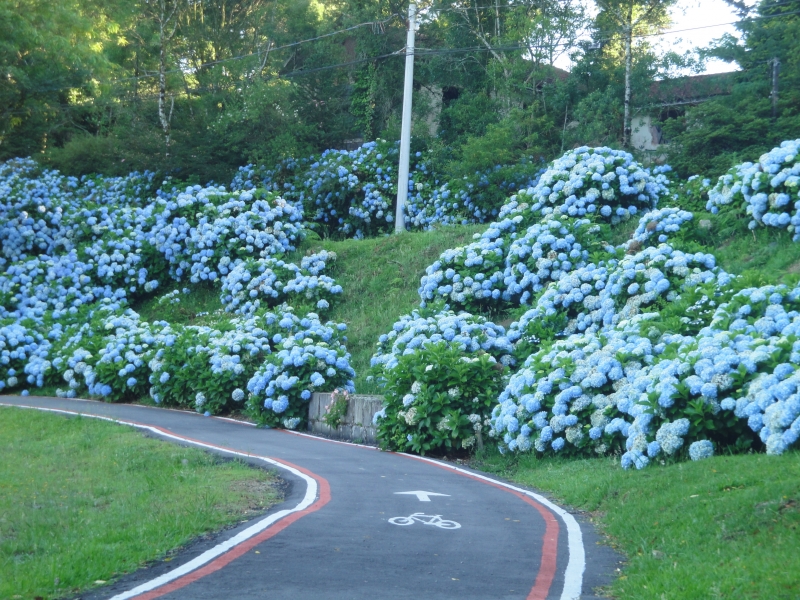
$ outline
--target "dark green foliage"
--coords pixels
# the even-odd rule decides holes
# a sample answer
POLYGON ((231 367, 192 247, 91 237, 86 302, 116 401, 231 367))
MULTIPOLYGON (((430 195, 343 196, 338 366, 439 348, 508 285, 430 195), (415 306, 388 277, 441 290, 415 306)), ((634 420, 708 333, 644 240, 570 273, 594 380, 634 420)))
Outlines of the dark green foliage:
POLYGON ((459 348, 450 348, 443 343, 429 345, 417 352, 400 357, 398 366, 385 372, 385 416, 378 419, 378 436, 384 448, 423 454, 449 452, 473 448, 480 436, 503 385, 503 366, 485 353, 469 359, 459 348))
MULTIPOLYGON (((146 168, 187 181, 227 183, 238 167, 249 163, 269 167, 290 156, 295 159, 381 137, 394 141, 399 135, 404 60, 396 52, 405 41, 404 7, 393 3, 346 0, 230 0, 209 4, 166 1, 176 8, 174 36, 160 38, 156 4, 139 0, 130 3, 71 0, 55 4, 34 0, 16 0, 1 10, 0 65, 10 76, 0 81, 0 159, 30 154, 70 175, 101 172, 112 176, 146 168), (160 50, 166 50, 163 109, 168 121, 169 145, 158 113, 160 50), (296 45, 292 42, 312 38, 317 41, 296 45)), ((517 170, 494 172, 495 165, 537 164, 580 144, 618 146, 623 138, 624 46, 612 9, 626 3, 605 2, 592 27, 600 49, 578 44, 579 30, 591 24, 583 7, 572 1, 505 0, 466 10, 463 3, 440 0, 420 24, 415 62, 414 150, 430 150, 432 175, 440 182, 455 181, 452 192, 480 188, 478 206, 491 207, 525 178, 517 170), (569 74, 554 67, 554 59, 571 51, 576 62, 569 74)), ((751 15, 767 18, 741 21, 742 42, 728 37, 706 54, 737 62, 743 70, 715 91, 699 95, 712 100, 687 108, 684 101, 662 113, 671 163, 683 177, 699 172, 711 177, 800 133, 800 61, 798 1, 760 1, 751 15), (770 94, 773 59, 780 60, 776 116, 770 94)), ((681 99, 682 80, 669 81, 671 69, 700 67, 694 60, 669 53, 658 56, 649 37, 634 37, 630 82, 633 112, 681 99)), ((636 36, 663 26, 663 9, 634 26, 636 36)), ((649 0, 633 4, 667 6, 669 1, 649 0)))
POLYGON ((708 54, 740 64, 742 69, 734 78, 729 94, 687 109, 684 114, 667 121, 664 130, 671 143, 669 162, 683 177, 700 172, 709 177, 720 175, 736 163, 753 160, 785 140, 800 137, 800 13, 800 1, 763 0, 752 9, 754 19, 741 20, 737 25, 741 35, 741 42, 729 35, 708 54), (773 109, 773 65, 776 58, 779 62, 777 86, 778 95, 773 109))

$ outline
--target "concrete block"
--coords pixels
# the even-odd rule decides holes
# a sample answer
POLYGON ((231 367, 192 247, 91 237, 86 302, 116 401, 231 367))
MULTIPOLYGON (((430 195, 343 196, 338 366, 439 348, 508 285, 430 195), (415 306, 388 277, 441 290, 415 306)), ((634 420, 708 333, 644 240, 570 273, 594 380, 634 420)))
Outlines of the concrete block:
POLYGON ((383 396, 369 395, 350 395, 347 413, 339 427, 334 430, 324 422, 323 418, 326 413, 325 407, 332 401, 332 393, 314 393, 309 403, 308 426, 310 432, 322 434, 333 438, 357 442, 372 444, 376 443, 376 428, 372 422, 373 415, 383 408, 383 396))

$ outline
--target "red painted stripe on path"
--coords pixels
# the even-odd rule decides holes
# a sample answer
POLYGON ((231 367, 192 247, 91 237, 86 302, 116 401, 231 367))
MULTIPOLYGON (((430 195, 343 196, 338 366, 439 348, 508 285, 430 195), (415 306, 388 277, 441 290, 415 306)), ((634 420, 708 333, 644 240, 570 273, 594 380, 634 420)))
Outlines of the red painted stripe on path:
MULTIPOLYGON (((471 475, 461 470, 456 470, 432 460, 417 457, 402 453, 392 453, 399 456, 420 461, 494 487, 514 495, 535 508, 543 518, 546 526, 542 546, 542 555, 536 579, 526 600, 546 600, 553 582, 557 568, 557 561, 558 539, 560 528, 559 521, 552 511, 529 496, 494 482, 471 475)), ((313 438, 323 442, 355 445, 350 443, 324 438, 287 430, 278 430, 284 433, 313 438)))
MULTIPOLYGON (((261 543, 273 537, 301 518, 318 510, 327 504, 332 497, 329 482, 324 478, 304 468, 284 460, 268 457, 263 457, 294 469, 314 479, 318 486, 318 498, 312 505, 301 511, 291 513, 261 532, 237 545, 215 559, 191 572, 150 591, 134 596, 134 600, 152 600, 184 587, 202 578, 223 568, 237 558, 243 555, 261 543)), ((160 432, 167 436, 189 442, 193 442, 203 447, 212 448, 241 455, 241 451, 181 435, 159 426, 101 415, 91 415, 67 409, 53 409, 28 405, 16 405, 16 407, 91 417, 127 425, 135 426, 160 432)), ((256 458, 262 458, 258 455, 251 454, 256 458)))
POLYGON ((556 572, 557 564, 558 537, 560 529, 558 520, 550 510, 538 502, 526 495, 493 482, 469 474, 460 470, 453 470, 446 465, 438 464, 437 462, 419 458, 405 454, 397 455, 429 464, 447 471, 461 475, 512 494, 516 496, 536 509, 545 521, 546 528, 542 545, 542 555, 536 579, 528 595, 526 600, 546 600, 556 572))
POLYGON ((304 516, 317 511, 329 502, 331 498, 330 486, 327 480, 301 467, 285 461, 272 458, 278 462, 294 468, 315 479, 319 486, 319 497, 316 502, 304 510, 291 514, 259 534, 238 545, 219 557, 200 568, 155 590, 136 596, 135 600, 152 600, 182 588, 206 576, 219 570, 265 541, 271 538, 304 516))

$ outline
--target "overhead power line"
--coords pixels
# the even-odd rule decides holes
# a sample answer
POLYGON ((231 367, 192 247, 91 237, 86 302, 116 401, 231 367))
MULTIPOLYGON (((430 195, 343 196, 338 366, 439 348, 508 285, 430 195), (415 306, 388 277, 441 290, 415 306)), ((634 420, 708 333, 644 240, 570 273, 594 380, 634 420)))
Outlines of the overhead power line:
MULTIPOLYGON (((310 38, 293 42, 279 46, 269 48, 269 52, 284 50, 335 36, 364 27, 374 27, 384 25, 400 17, 396 14, 394 14, 383 20, 366 22, 325 34, 310 38)), ((196 70, 238 60, 242 60, 247 58, 260 57, 263 52, 253 52, 247 54, 230 57, 213 61, 209 61, 197 66, 196 70)), ((110 83, 140 79, 159 77, 157 73, 117 79, 110 83)), ((172 69, 164 72, 170 74, 181 72, 181 69, 172 69)))
MULTIPOLYGON (((421 58, 440 55, 474 53, 523 51, 538 49, 545 50, 573 46, 573 42, 561 42, 553 44, 529 44, 519 43, 488 47, 482 46, 451 48, 415 49, 414 55, 421 58)), ((394 52, 361 58, 349 61, 292 71, 280 74, 278 78, 293 78, 345 67, 396 57, 406 57, 405 49, 394 52)), ((799 10, 789 12, 745 18, 741 20, 652 33, 633 34, 632 38, 644 38, 671 35, 693 31, 796 15, 800 14, 799 10)), ((336 35, 362 27, 374 25, 376 23, 388 23, 399 16, 393 15, 383 21, 362 23, 354 26, 319 36, 269 49, 273 51, 290 48, 336 35)), ((203 64, 201 67, 258 56, 258 52, 224 59, 203 64)), ((157 77, 149 74, 135 77, 115 79, 98 85, 112 85, 139 79, 157 77)), ((64 86, 60 87, 25 88, 29 91, 38 92, 75 89, 81 86, 64 86)), ((193 88, 188 90, 192 94, 197 94, 220 90, 211 88, 193 88)), ((608 32, 597 41, 609 41, 622 31, 608 32)), ((5 114, 18 114, 26 111, 11 111, 5 114)), ((783 4, 795 3, 797 0, 786 0, 783 4)), ((168 73, 180 72, 180 69, 171 69, 168 73)), ((150 96, 147 94, 139 94, 142 99, 150 96)), ((276 78, 268 76, 267 80, 276 78)))

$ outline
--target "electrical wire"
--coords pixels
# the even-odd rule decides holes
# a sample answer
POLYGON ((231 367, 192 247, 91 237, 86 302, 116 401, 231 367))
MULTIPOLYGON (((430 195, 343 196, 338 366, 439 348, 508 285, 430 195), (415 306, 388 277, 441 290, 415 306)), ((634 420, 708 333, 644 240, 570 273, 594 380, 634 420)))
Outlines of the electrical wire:
MULTIPOLYGON (((520 51, 538 49, 550 49, 573 46, 573 42, 560 42, 562 43, 530 45, 521 43, 488 48, 484 46, 474 46, 458 48, 418 49, 412 53, 421 58, 432 56, 453 54, 520 51)), ((395 57, 405 57, 407 52, 403 49, 400 51, 307 69, 301 69, 280 74, 279 78, 292 78, 339 68, 395 57)), ((742 20, 653 33, 633 34, 633 38, 657 37, 698 30, 739 24, 747 22, 796 15, 800 14, 800 11, 787 12, 746 18, 742 20)), ((344 29, 270 49, 270 52, 290 48, 329 37, 361 27, 374 25, 376 23, 388 23, 399 16, 395 14, 383 21, 363 23, 344 29)), ((257 52, 206 63, 200 66, 207 66, 257 56, 257 52)), ((98 85, 112 85, 129 81, 155 77, 158 75, 143 75, 135 77, 112 80, 98 85)), ((47 88, 26 88, 28 92, 47 91, 59 91, 69 89, 76 89, 79 85, 47 88)), ((192 94, 219 90, 194 88, 188 91, 192 94)), ((605 42, 612 40, 614 34, 608 35, 594 41, 605 42)), ((172 74, 182 71, 179 68, 165 72, 172 74)), ((786 0, 783 4, 795 2, 797 0, 786 0)))
MULTIPOLYGON (((488 10, 492 11, 517 8, 535 8, 535 6, 528 4, 508 4, 504 5, 495 5, 459 7, 444 7, 442 8, 428 7, 422 10, 436 12, 460 12, 480 10, 488 10)), ((769 9, 778 6, 797 3, 797 0, 780 0, 779 2, 775 2, 763 8, 769 9)), ((751 9, 756 8, 755 4, 751 9)))
MULTIPOLYGON (((261 57, 264 52, 270 52, 283 50, 296 47, 304 44, 317 41, 368 26, 374 27, 378 25, 384 25, 400 17, 396 14, 393 14, 389 17, 380 21, 365 22, 346 28, 311 38, 306 39, 275 47, 269 47, 263 52, 260 51, 203 63, 195 68, 197 70, 212 66, 246 58, 261 57)), ((111 83, 158 77, 160 74, 148 74, 112 80, 111 83)), ((183 71, 179 68, 165 71, 164 74, 173 74, 183 71)))

